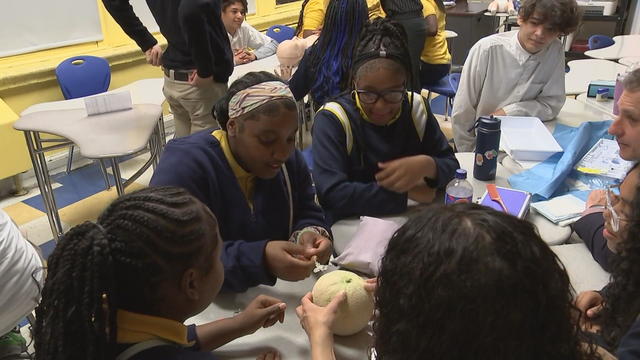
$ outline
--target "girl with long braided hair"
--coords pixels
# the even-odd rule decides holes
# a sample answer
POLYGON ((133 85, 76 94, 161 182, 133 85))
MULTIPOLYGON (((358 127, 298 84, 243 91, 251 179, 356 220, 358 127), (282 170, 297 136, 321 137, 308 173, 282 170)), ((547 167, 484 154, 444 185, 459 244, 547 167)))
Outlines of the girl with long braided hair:
POLYGON ((49 258, 48 276, 42 294, 42 301, 36 311, 35 342, 36 358, 41 360, 162 359, 214 359, 210 351, 236 338, 283 320, 285 305, 280 300, 260 295, 240 315, 198 326, 184 326, 183 321, 207 308, 220 290, 224 276, 220 257, 222 245, 215 216, 199 201, 184 190, 173 187, 158 187, 141 190, 118 198, 101 214, 97 222, 86 222, 71 229, 64 235, 49 258))
POLYGON ((353 56, 361 31, 368 21, 367 4, 365 0, 330 0, 324 19, 327 31, 323 31, 314 45, 307 50, 299 65, 297 70, 289 82, 290 88, 296 100, 300 100, 309 94, 316 104, 321 105, 344 90, 348 87, 349 72, 352 65, 353 56))
POLYGON ((326 103, 316 114, 313 135, 313 174, 320 202, 331 221, 336 221, 349 216, 378 216, 401 213, 407 209, 407 198, 424 203, 432 201, 436 190, 444 186, 453 176, 459 165, 425 99, 419 94, 407 91, 407 87, 411 82, 411 63, 403 28, 397 23, 384 19, 376 19, 363 30, 352 66, 350 88, 333 102, 326 103))

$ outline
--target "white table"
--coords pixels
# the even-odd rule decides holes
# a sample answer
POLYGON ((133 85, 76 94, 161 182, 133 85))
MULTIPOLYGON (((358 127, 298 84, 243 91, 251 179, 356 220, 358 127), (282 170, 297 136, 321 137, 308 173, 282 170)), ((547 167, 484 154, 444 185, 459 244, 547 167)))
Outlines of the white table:
POLYGON ((593 80, 615 80, 618 73, 624 72, 628 67, 613 61, 596 59, 584 59, 582 60, 575 60, 568 62, 569 72, 565 74, 565 93, 568 95, 577 95, 587 91, 589 82, 593 80))
POLYGON ((88 116, 85 109, 65 109, 34 111, 21 116, 14 124, 14 128, 24 132, 36 177, 53 235, 56 241, 63 234, 63 230, 54 196, 45 156, 45 152, 66 147, 73 143, 77 145, 83 155, 89 158, 100 159, 110 159, 116 184, 118 195, 123 195, 125 187, 131 183, 157 161, 161 147, 160 133, 158 121, 162 113, 162 106, 155 104, 135 104, 132 109, 104 114, 88 116), (142 168, 123 183, 121 179, 117 157, 129 155, 145 148, 149 144, 151 155, 149 160, 142 168), (40 133, 47 133, 60 136, 65 139, 42 139, 40 133))
POLYGON ((274 70, 278 67, 279 63, 276 55, 271 55, 271 56, 251 62, 246 64, 240 65, 235 66, 233 72, 229 78, 229 84, 246 74, 250 72, 265 71, 274 74, 274 70))
POLYGON ((618 61, 619 63, 627 66, 631 66, 635 64, 640 64, 640 55, 638 56, 630 57, 626 57, 618 59, 618 61))
POLYGON ((640 57, 640 35, 620 35, 613 37, 614 43, 613 45, 599 49, 586 51, 585 54, 590 57, 600 59, 606 59, 615 60, 627 57, 640 57))
POLYGON ((613 114, 613 110, 614 100, 612 99, 608 99, 604 101, 596 101, 596 98, 587 97, 587 93, 582 93, 576 97, 576 100, 586 104, 606 114, 609 119, 614 119, 617 117, 613 114))
POLYGON ((583 291, 592 290, 599 290, 605 286, 609 281, 610 275, 605 271, 601 267, 593 258, 586 246, 582 243, 570 244, 555 246, 550 247, 564 265, 576 294, 583 291))
MULTIPOLYGON (((218 359, 253 360, 260 354, 269 349, 275 349, 279 351, 283 360, 293 360, 310 359, 309 343, 306 335, 300 324, 294 310, 300 303, 300 299, 311 290, 317 279, 322 274, 315 274, 301 282, 291 282, 280 280, 272 287, 262 285, 248 290, 244 293, 234 294, 226 293, 218 295, 213 304, 199 314, 184 323, 189 324, 193 323, 200 324, 232 316, 239 310, 245 308, 259 293, 275 297, 284 301, 287 305, 284 323, 277 323, 270 328, 257 330, 254 334, 237 339, 221 347, 213 352, 218 359)), ((335 350, 337 359, 348 360, 361 360, 368 359, 367 352, 373 339, 366 329, 358 333, 348 337, 335 336, 335 350)))

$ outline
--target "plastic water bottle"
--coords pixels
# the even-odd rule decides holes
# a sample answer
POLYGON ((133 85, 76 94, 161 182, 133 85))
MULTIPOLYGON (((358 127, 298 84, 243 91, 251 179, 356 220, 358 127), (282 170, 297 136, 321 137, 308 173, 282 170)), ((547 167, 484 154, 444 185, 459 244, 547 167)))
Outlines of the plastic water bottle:
POLYGON ((445 199, 445 204, 460 203, 471 203, 473 200, 473 188, 471 184, 466 180, 467 176, 466 170, 462 169, 456 170, 455 178, 450 181, 446 186, 445 199))

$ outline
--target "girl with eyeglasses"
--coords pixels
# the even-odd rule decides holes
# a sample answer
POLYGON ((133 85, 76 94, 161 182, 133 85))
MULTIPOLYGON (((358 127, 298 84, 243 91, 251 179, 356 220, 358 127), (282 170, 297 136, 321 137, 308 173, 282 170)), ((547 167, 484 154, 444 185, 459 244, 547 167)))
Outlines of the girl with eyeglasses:
POLYGON ((639 240, 640 236, 640 167, 636 164, 619 187, 619 193, 612 188, 607 189, 604 216, 605 222, 603 234, 607 241, 607 246, 616 254, 610 259, 611 271, 611 282, 601 291, 588 291, 578 294, 576 305, 585 315, 584 327, 595 333, 595 338, 599 340, 601 345, 615 354, 618 359, 640 359, 640 244, 639 240))
POLYGON ((404 31, 400 25, 385 19, 377 19, 363 29, 351 70, 350 89, 334 101, 324 105, 316 115, 313 133, 313 175, 320 202, 329 218, 333 222, 349 216, 379 216, 400 213, 406 210, 408 199, 423 203, 431 202, 437 189, 446 185, 459 165, 426 101, 421 95, 407 91, 407 84, 411 84, 411 64, 404 31))
POLYGON ((612 272, 611 262, 616 252, 615 248, 620 241, 618 235, 627 222, 626 214, 628 210, 630 201, 634 194, 634 188, 637 178, 630 176, 637 168, 637 163, 629 172, 621 185, 610 186, 605 190, 593 190, 586 204, 586 209, 580 219, 571 226, 589 249, 595 259, 605 271, 612 272), (623 188, 626 192, 626 198, 623 192, 623 188))

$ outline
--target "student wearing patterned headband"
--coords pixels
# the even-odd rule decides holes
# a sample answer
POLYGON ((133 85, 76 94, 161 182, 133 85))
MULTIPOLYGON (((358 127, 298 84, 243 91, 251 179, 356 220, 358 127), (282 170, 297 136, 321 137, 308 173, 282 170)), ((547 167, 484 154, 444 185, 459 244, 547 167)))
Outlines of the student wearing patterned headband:
POLYGON ((307 167, 300 152, 294 149, 294 141, 298 125, 296 103, 287 85, 274 75, 266 72, 253 72, 233 82, 224 98, 219 101, 214 110, 222 130, 204 131, 168 143, 150 183, 152 185, 172 185, 184 188, 210 208, 218 219, 220 232, 224 245, 222 256, 225 272, 224 289, 239 292, 260 284, 274 285, 276 278, 292 281, 302 280, 311 274, 317 262, 326 263, 333 250, 322 210, 315 201, 315 193, 307 167))
POLYGON ((376 19, 363 30, 352 68, 350 91, 333 102, 325 104, 316 115, 313 136, 314 180, 317 188, 320 202, 332 222, 348 216, 361 215, 379 216, 399 213, 407 209, 407 198, 423 203, 431 202, 437 189, 443 187, 453 176, 459 165, 427 103, 419 94, 407 92, 407 86, 412 83, 410 57, 402 27, 390 20, 376 19))

